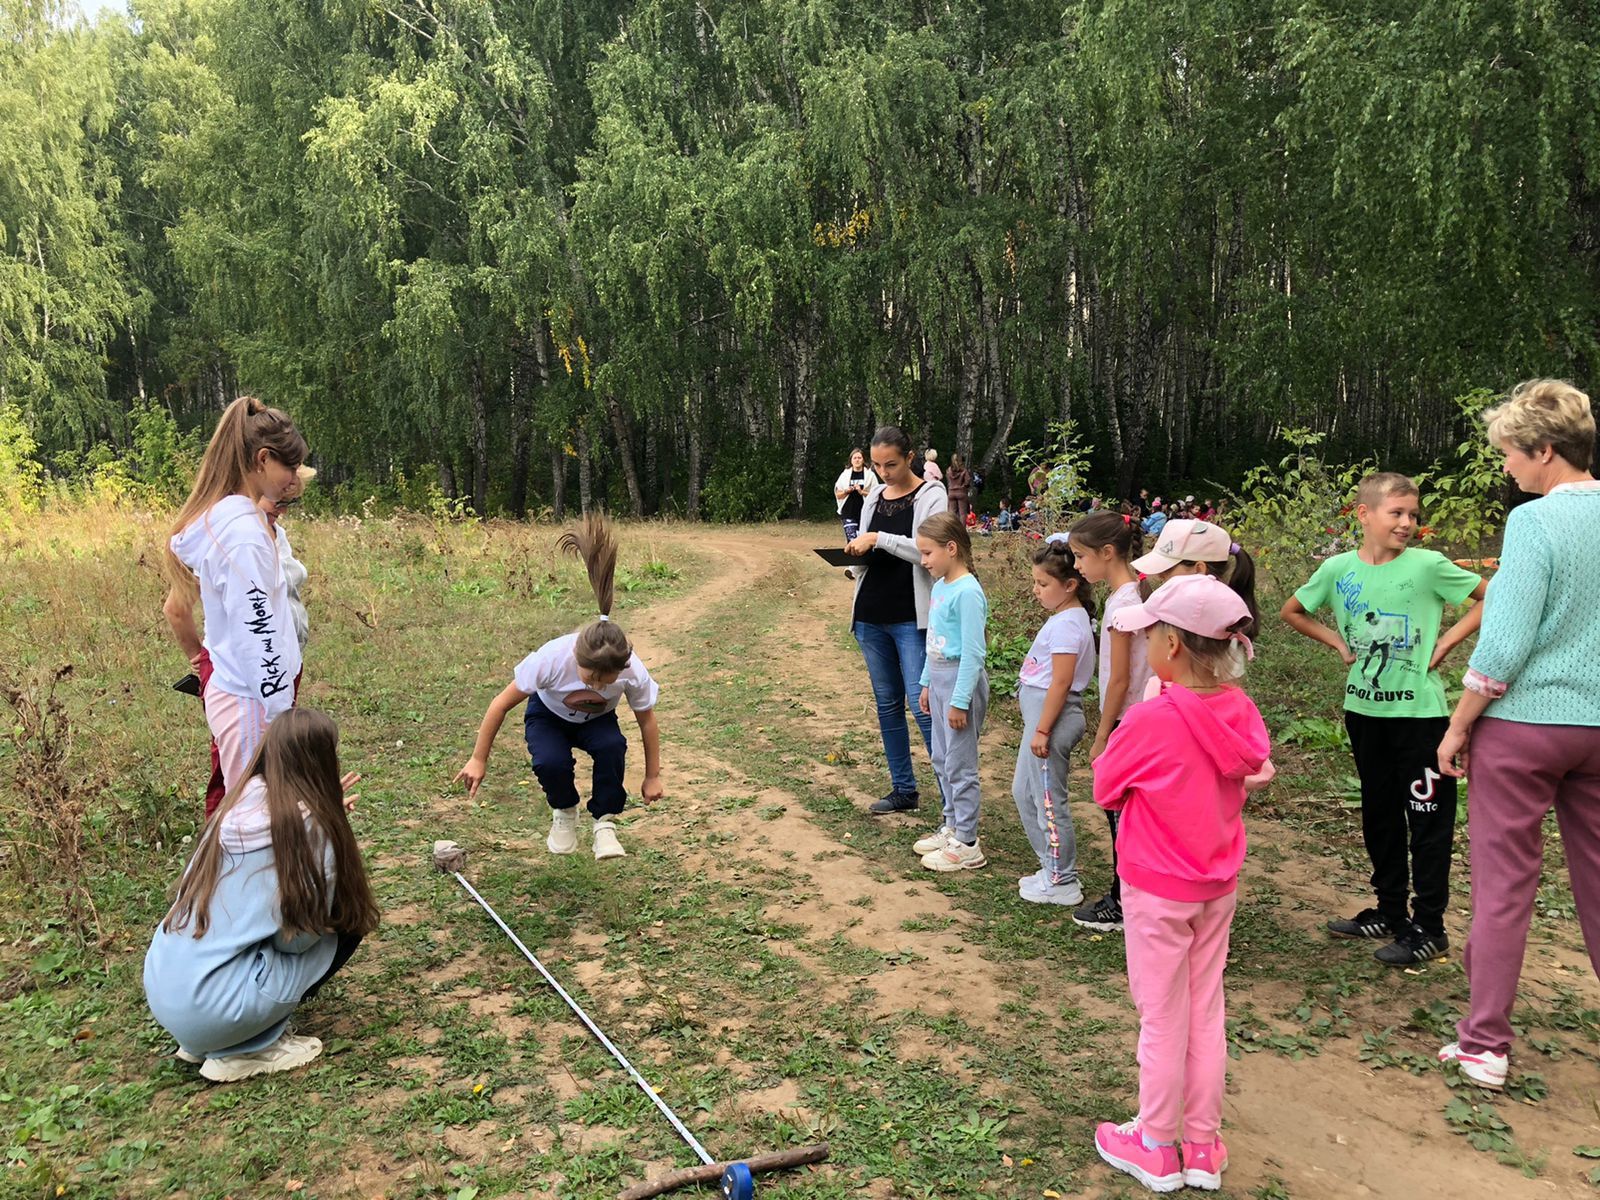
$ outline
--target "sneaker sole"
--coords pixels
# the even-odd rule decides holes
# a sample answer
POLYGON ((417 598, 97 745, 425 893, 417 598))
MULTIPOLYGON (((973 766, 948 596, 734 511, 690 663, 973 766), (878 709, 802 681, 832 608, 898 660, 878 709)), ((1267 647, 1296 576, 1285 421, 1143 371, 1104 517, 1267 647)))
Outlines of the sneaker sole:
POLYGON ((1136 1164, 1118 1158, 1101 1146, 1097 1138, 1095 1143, 1098 1154, 1107 1165, 1136 1179, 1149 1190, 1160 1193, 1179 1191, 1185 1184, 1181 1173, 1174 1176, 1154 1176, 1136 1164))
POLYGON ((200 1074, 205 1078, 216 1083, 241 1081, 262 1075, 286 1072, 304 1066, 317 1059, 322 1053, 322 1044, 318 1040, 314 1050, 304 1054, 286 1058, 272 1063, 253 1063, 243 1070, 231 1069, 225 1066, 212 1067, 213 1063, 225 1064, 228 1060, 207 1059, 200 1069, 200 1074))
POLYGON ((1074 915, 1073 919, 1075 924, 1088 929, 1100 932, 1123 932, 1123 924, 1119 922, 1115 923, 1109 922, 1097 922, 1082 919, 1074 915))
POLYGON ((929 863, 925 858, 922 864, 925 868, 938 873, 955 873, 965 870, 979 869, 987 865, 987 858, 980 858, 974 861, 955 863, 945 859, 940 859, 933 863, 929 863))
POLYGON ((1075 908, 1082 904, 1084 898, 1081 892, 1074 898, 1070 896, 1062 897, 1055 897, 1048 894, 1019 888, 1020 898, 1031 903, 1061 906, 1075 908))
POLYGON ((1221 1172, 1211 1173, 1198 1170, 1186 1169, 1183 1174, 1183 1186, 1203 1190, 1220 1190, 1222 1185, 1221 1172))

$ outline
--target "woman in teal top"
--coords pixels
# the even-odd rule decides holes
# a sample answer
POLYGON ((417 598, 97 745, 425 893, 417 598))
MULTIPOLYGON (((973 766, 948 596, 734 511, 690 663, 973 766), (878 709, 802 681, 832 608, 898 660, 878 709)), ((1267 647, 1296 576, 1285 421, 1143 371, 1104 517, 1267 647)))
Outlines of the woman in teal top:
POLYGON ((1485 414, 1489 438, 1505 454, 1505 470, 1522 490, 1542 497, 1514 510, 1507 521, 1499 571, 1488 588, 1480 637, 1469 665, 1464 691, 1439 750, 1439 771, 1464 776, 1471 755, 1469 806, 1473 916, 1464 962, 1471 992, 1469 1011, 1458 1025, 1458 1040, 1440 1049, 1441 1061, 1457 1061, 1467 1079, 1492 1090, 1504 1086, 1512 1037, 1511 1015, 1543 859, 1542 820, 1553 806, 1560 826, 1575 902, 1591 961, 1600 967, 1600 612, 1600 556, 1594 549, 1600 526, 1600 488, 1592 474, 1596 424, 1588 396, 1566 382, 1534 379, 1517 387, 1507 402, 1485 414))

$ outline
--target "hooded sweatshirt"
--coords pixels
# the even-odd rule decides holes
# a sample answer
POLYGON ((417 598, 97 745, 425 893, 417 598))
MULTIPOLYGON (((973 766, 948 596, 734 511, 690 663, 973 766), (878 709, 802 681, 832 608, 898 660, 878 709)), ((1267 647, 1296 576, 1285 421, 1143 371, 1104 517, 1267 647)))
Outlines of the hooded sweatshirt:
POLYGON ((293 683, 301 668, 301 652, 294 628, 287 582, 275 541, 263 516, 247 496, 233 495, 215 503, 170 542, 173 552, 198 578, 204 617, 204 644, 211 657, 213 674, 209 685, 234 695, 263 703, 268 721, 293 705, 293 683))
POLYGON ((1129 707, 1094 768, 1094 799, 1101 807, 1122 813, 1117 832, 1118 872, 1124 883, 1175 901, 1204 902, 1233 892, 1247 846, 1242 817, 1247 778, 1257 774, 1268 760, 1269 736, 1260 712, 1242 689, 1233 686, 1204 697, 1175 684, 1154 699, 1129 707))

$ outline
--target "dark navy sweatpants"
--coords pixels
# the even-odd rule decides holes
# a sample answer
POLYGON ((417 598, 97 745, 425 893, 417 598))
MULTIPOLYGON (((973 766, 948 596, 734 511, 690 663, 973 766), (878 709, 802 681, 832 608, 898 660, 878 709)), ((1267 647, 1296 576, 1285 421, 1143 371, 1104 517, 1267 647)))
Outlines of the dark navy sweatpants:
POLYGON ((571 809, 580 802, 575 783, 575 749, 585 751, 593 760, 593 785, 588 810, 596 819, 621 813, 626 803, 624 776, 627 744, 614 710, 581 723, 568 721, 550 712, 535 694, 526 701, 525 738, 535 774, 552 809, 571 809))

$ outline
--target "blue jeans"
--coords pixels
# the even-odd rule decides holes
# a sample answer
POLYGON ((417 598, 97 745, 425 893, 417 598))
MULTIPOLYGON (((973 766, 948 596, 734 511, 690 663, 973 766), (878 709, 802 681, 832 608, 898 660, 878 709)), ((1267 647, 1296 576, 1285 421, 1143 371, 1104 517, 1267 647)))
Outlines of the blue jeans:
POLYGON ((881 736, 894 791, 913 794, 918 791, 910 751, 910 739, 905 720, 907 702, 923 736, 925 747, 932 753, 932 719, 920 710, 920 680, 925 661, 926 635, 913 621, 882 625, 856 621, 852 630, 865 659, 875 699, 881 736))

